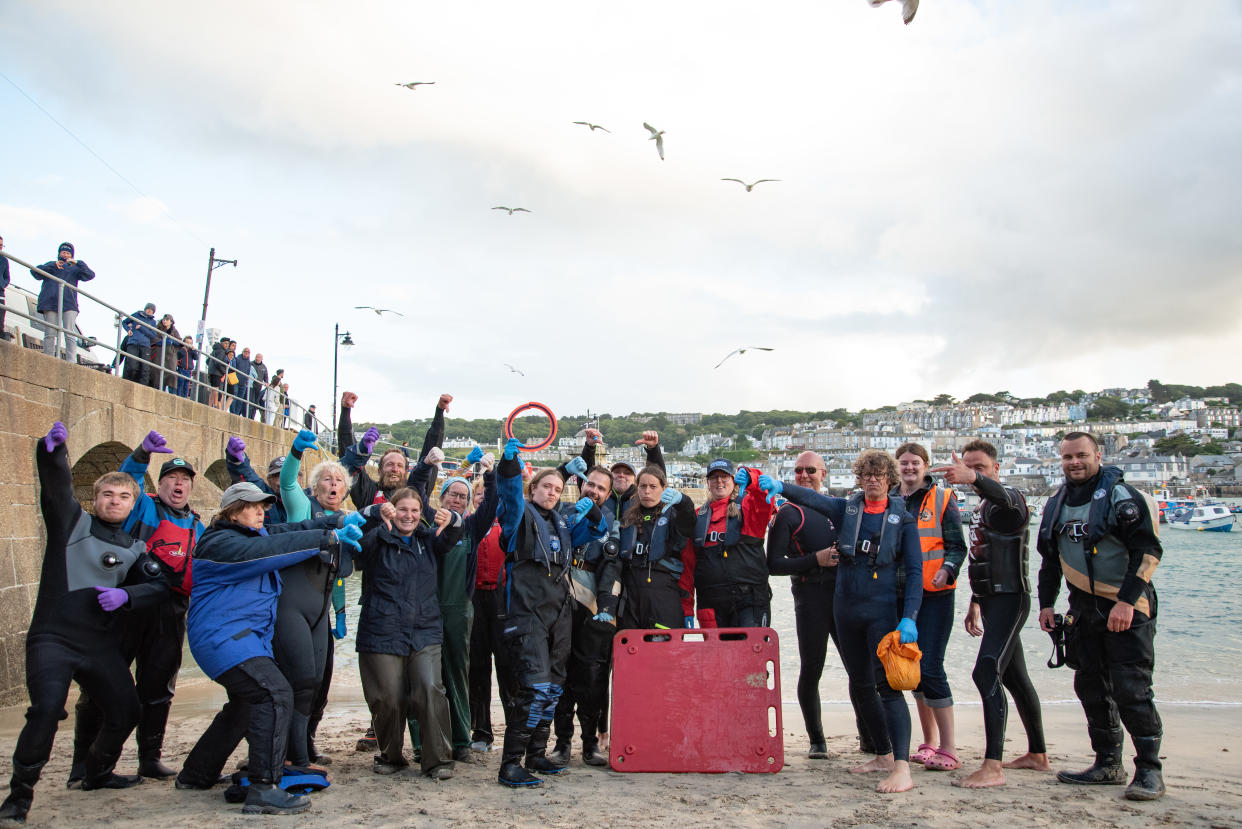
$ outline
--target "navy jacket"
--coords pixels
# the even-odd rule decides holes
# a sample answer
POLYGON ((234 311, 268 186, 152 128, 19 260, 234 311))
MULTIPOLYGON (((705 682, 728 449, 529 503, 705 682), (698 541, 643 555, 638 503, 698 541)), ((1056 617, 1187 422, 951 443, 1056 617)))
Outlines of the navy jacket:
MULTIPOLYGON (((63 300, 62 309, 75 311, 79 310, 78 306, 76 286, 81 282, 95 278, 95 274, 84 262, 78 261, 71 265, 65 265, 58 259, 42 264, 39 269, 56 276, 68 283, 71 287, 65 289, 63 300)), ((40 290, 37 307, 38 311, 56 311, 58 307, 58 294, 63 286, 54 280, 49 280, 32 268, 31 276, 43 283, 40 290)))
POLYGON ((383 525, 371 531, 361 541, 362 551, 353 555, 354 566, 362 571, 361 610, 356 637, 356 650, 361 653, 373 653, 403 656, 443 642, 443 629, 437 594, 437 560, 460 539, 463 529, 462 517, 456 514, 454 520, 439 536, 421 524, 408 541, 383 525))
POLYGON ((132 345, 148 347, 155 341, 158 335, 140 322, 154 327, 157 322, 153 315, 148 314, 144 311, 136 311, 127 318, 121 325, 128 334, 128 342, 132 345))

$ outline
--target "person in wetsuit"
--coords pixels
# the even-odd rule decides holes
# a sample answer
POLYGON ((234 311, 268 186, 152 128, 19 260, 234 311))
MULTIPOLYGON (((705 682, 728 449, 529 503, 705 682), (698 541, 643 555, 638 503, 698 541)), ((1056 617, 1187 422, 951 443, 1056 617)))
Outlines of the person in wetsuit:
POLYGON ((1147 496, 1124 482, 1120 468, 1102 465, 1098 442, 1086 432, 1069 432, 1061 442, 1061 464, 1067 481, 1045 504, 1037 546, 1042 557, 1038 586, 1040 628, 1050 632, 1054 629, 1054 606, 1063 576, 1070 589, 1066 658, 1075 670, 1074 687, 1084 709, 1096 762, 1081 772, 1060 771, 1059 781, 1072 784, 1125 784, 1122 761, 1123 724, 1136 749, 1135 774, 1124 796, 1132 800, 1153 800, 1164 796, 1160 751, 1162 723, 1154 702, 1152 674, 1154 668, 1157 598, 1151 579, 1162 556, 1154 510, 1147 496))
POLYGON ((505 553, 505 613, 502 631, 517 687, 513 707, 506 712, 507 723, 498 782, 511 787, 531 787, 543 784, 530 770, 551 775, 564 770, 545 755, 551 725, 563 687, 570 648, 573 604, 567 577, 574 547, 605 537, 607 530, 600 507, 585 496, 575 504, 559 508, 563 482, 556 470, 542 470, 531 477, 529 501, 522 497, 520 441, 510 438, 498 465, 499 517, 505 553))
POLYGON ((686 626, 679 583, 684 569, 681 553, 695 531, 696 511, 693 502, 676 489, 667 486, 665 474, 658 467, 648 466, 638 474, 637 493, 622 516, 620 542, 623 567, 622 580, 620 629, 676 628, 686 626))
POLYGON ((46 529, 46 542, 36 600, 25 643, 26 684, 31 704, 14 750, 10 792, 0 807, 0 821, 24 823, 33 801, 33 790, 50 755, 59 721, 67 715, 64 709, 71 682, 76 681, 102 711, 102 723, 86 757, 81 789, 125 788, 143 782, 140 776, 117 775, 113 771, 123 745, 139 718, 140 705, 116 623, 116 612, 154 606, 167 596, 168 588, 160 567, 146 553, 146 545, 122 528, 140 493, 132 478, 119 472, 107 473, 93 483, 93 515, 86 513, 76 499, 66 445, 68 430, 59 420, 36 444, 36 464, 40 485, 40 506, 46 529))
POLYGON ((771 497, 781 493, 796 505, 825 513, 840 530, 838 541, 839 560, 834 607, 834 619, 849 680, 850 697, 869 734, 877 754, 873 760, 849 770, 853 773, 888 772, 875 789, 883 793, 903 792, 913 787, 908 758, 910 731, 909 713, 903 693, 891 689, 876 652, 879 641, 896 627, 902 642, 917 642, 916 618, 922 595, 922 557, 914 521, 906 511, 904 500, 888 492, 898 481, 896 460, 881 450, 868 449, 859 454, 853 469, 862 491, 846 499, 827 497, 795 485, 786 485, 762 474, 757 485, 771 497), (899 611, 896 573, 899 567, 905 569, 906 581, 899 611))
POLYGON ((972 596, 964 627, 971 636, 982 637, 972 677, 982 697, 985 731, 985 753, 982 768, 952 783, 965 788, 997 787, 1006 783, 1003 768, 1049 769, 1039 698, 1027 673, 1020 636, 1030 610, 1030 587, 1028 574, 1029 512, 1022 492, 1000 483, 996 447, 984 440, 975 440, 964 446, 960 460, 954 452, 953 463, 930 471, 943 473, 948 484, 970 484, 982 499, 970 517, 968 567, 972 596), (1028 753, 1002 764, 1007 714, 1005 690, 1009 690, 1027 734, 1028 753))
MULTIPOLYGON (((148 555, 162 567, 171 591, 163 602, 143 611, 127 615, 122 626, 126 656, 135 668, 135 679, 142 710, 136 731, 140 776, 156 779, 169 779, 177 773, 161 761, 163 741, 182 658, 186 615, 192 583, 192 559, 194 547, 204 528, 199 516, 189 505, 196 472, 186 459, 174 457, 160 467, 156 495, 139 496, 123 526, 127 532, 146 543, 148 555)), ((75 709, 75 752, 68 785, 71 789, 83 779, 87 751, 98 733, 102 715, 88 693, 82 693, 75 709)), ((151 430, 120 467, 121 472, 131 475, 141 489, 152 455, 172 453, 162 435, 151 430)))

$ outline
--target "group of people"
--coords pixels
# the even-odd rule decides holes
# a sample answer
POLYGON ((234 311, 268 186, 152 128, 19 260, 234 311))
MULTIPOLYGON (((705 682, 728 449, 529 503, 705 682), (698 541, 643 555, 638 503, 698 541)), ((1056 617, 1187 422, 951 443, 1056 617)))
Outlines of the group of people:
MULTIPOLYGON (((143 495, 140 484, 154 454, 171 453, 162 435, 150 432, 120 468, 95 482, 93 515, 74 501, 64 426, 57 422, 35 448, 49 541, 26 649, 31 702, 0 819, 24 820, 72 681, 80 684, 71 787, 118 788, 175 776, 178 789, 209 789, 225 781, 246 814, 303 812, 329 760, 315 740, 333 674, 333 639, 344 639, 349 624, 344 585, 356 570, 362 579, 354 645, 370 720, 356 747, 374 752, 373 771, 388 775, 407 767, 406 734, 422 773, 440 781, 493 745, 491 674, 494 664, 505 721, 497 782, 513 788, 534 787, 569 766, 576 720, 585 764, 606 766, 611 646, 619 628, 764 627, 771 623, 771 574, 791 576, 801 668, 797 688, 813 759, 828 757, 818 690, 830 638, 845 669, 862 749, 875 756, 850 771, 883 774, 876 791, 895 793, 912 788, 911 762, 932 770, 958 768, 951 693, 943 658, 954 620, 953 592, 964 563, 972 596, 964 629, 981 639, 973 680, 983 700, 986 743, 982 766, 954 783, 971 788, 1003 785, 1006 768, 1050 770, 1037 696, 1021 655, 1020 632, 1030 612, 1027 506, 1020 492, 999 482, 996 449, 974 440, 951 465, 933 468, 920 445, 861 452, 854 465, 858 490, 844 499, 823 495, 824 459, 810 452, 798 456, 793 484, 719 458, 708 465, 706 502, 699 506, 668 484, 656 432, 643 433, 646 464, 595 462, 603 435, 589 429, 580 455, 555 468, 535 469, 521 460, 521 442, 510 438, 497 459, 475 446, 457 474, 442 478, 444 418, 453 396, 441 394, 420 453, 395 445, 379 453, 377 479, 368 469, 380 439, 374 427, 356 439, 352 418, 358 395, 344 393, 337 428, 341 460, 320 462, 299 482, 303 453, 317 445, 314 432, 301 430, 289 451, 257 473, 237 436, 224 449, 231 484, 206 528, 189 506, 196 471, 181 457, 162 463, 155 494, 143 495), (163 736, 186 630, 194 660, 227 693, 228 701, 176 772, 161 761, 163 736), (876 650, 887 635, 922 649, 921 680, 915 695, 924 742, 912 753, 908 702, 888 684, 876 650), (1027 752, 1003 764, 1008 689, 1027 733, 1027 752), (972 488, 980 500, 965 530, 953 491, 930 476, 972 488), (114 772, 122 744, 137 725, 138 776, 114 772), (250 748, 245 770, 222 778, 227 758, 244 738, 250 748)), ((1065 636, 1096 759, 1091 768, 1057 775, 1066 784, 1126 783, 1120 757, 1125 726, 1138 754, 1126 797, 1145 801, 1161 797, 1160 722, 1152 697, 1156 595, 1150 579, 1162 553, 1146 499, 1101 462, 1094 437, 1074 431, 1060 446, 1067 483, 1047 505, 1038 535, 1040 626, 1065 636), (1063 621, 1052 612, 1063 580, 1069 585, 1070 611, 1063 621)))

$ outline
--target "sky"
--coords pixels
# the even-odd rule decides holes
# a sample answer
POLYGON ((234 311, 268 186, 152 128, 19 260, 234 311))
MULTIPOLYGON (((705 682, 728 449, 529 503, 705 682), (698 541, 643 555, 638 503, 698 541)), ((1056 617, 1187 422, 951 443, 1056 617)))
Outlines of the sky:
MULTIPOLYGON (((235 2, 4 0, 0 4, 0 231, 7 253, 41 264, 67 239, 99 276, 85 287, 127 311, 152 300, 191 334, 201 313, 209 248, 239 264, 214 271, 206 322, 285 369, 293 398, 331 410, 334 324, 358 343, 340 354, 340 388, 359 393, 358 418, 381 421, 428 416, 440 392, 455 394, 452 416, 501 417, 525 401, 543 401, 558 413, 862 408, 921 398, 1006 390, 1020 396, 1147 382, 1213 384, 1239 380, 1242 239, 1235 222, 1242 169, 1242 5, 1232 0, 1016 3, 1011 0, 924 0, 912 25, 902 26, 898 1, 874 9, 864 0, 581 3, 235 2), (722 177, 779 179, 748 191, 722 177), (643 122, 665 130, 662 162, 643 122), (740 355, 712 368, 738 346, 772 347, 740 355), (358 304, 397 309, 381 319, 358 304), (435 81, 410 92, 396 83, 435 81), (528 208, 511 216, 494 205, 528 208)), ((103 340, 115 337, 111 313, 87 306, 78 324, 103 340)), ((16 285, 35 283, 14 267, 16 285)))

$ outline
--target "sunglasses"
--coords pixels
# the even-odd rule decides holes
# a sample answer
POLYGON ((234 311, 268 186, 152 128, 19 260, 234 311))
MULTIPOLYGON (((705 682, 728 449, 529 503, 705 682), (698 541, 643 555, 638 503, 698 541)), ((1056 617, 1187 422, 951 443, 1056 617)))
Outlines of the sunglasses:
POLYGON ((815 474, 820 471, 818 467, 794 467, 795 474, 800 474, 811 475, 815 474))

